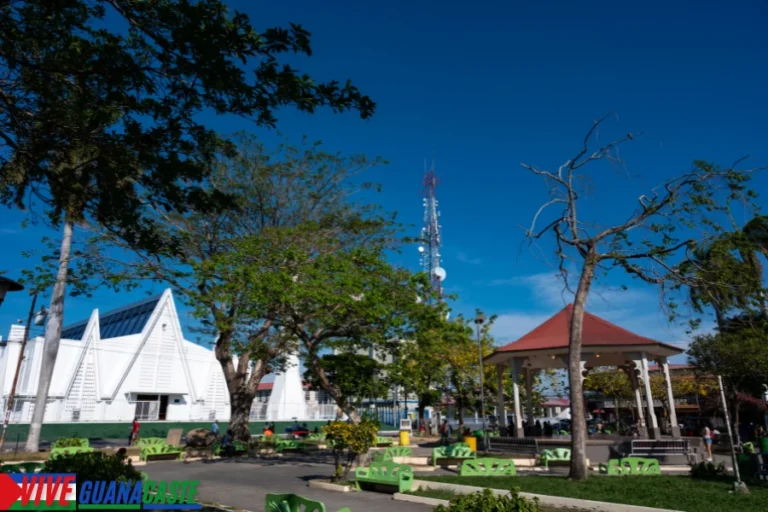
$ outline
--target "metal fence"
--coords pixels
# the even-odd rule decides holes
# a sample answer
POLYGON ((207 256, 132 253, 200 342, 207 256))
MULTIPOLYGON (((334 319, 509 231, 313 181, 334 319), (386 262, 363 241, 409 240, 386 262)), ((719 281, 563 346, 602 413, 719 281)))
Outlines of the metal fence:
MULTIPOLYGON (((335 404, 305 404, 307 405, 297 403, 295 404, 284 404, 283 408, 290 417, 292 409, 299 412, 303 407, 306 413, 303 417, 296 417, 297 420, 315 421, 335 419, 337 408, 335 404)), ((264 421, 269 420, 277 418, 269 418, 268 403, 260 402, 255 402, 252 406, 249 418, 252 421, 264 421)), ((293 419, 293 415, 289 418, 279 418, 283 420, 293 419)))

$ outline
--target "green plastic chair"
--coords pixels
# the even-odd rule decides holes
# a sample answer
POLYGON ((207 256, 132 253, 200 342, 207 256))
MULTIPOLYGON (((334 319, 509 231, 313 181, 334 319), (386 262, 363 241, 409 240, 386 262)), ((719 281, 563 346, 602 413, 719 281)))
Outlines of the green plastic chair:
MULTIPOLYGON (((327 512, 324 503, 317 501, 311 500, 295 494, 266 494, 265 507, 266 512, 327 512)), ((349 508, 343 508, 337 512, 350 512, 349 508)))

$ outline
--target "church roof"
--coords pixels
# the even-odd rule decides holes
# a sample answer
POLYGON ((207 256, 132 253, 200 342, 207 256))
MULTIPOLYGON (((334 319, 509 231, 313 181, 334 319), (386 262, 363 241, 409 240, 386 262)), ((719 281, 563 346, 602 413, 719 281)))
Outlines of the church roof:
MULTIPOLYGON (((163 295, 156 295, 104 313, 99 315, 100 338, 103 340, 118 337, 141 333, 143 329, 163 295)), ((86 319, 62 328, 61 338, 66 339, 79 340, 83 337, 88 321, 86 319)))
MULTIPOLYGON (((499 348, 495 352, 512 352, 567 348, 569 344, 569 334, 573 305, 569 304, 562 310, 516 341, 499 348)), ((680 349, 631 332, 590 313, 585 311, 583 323, 583 333, 582 346, 586 347, 593 346, 601 347, 606 346, 644 346, 651 345, 662 346, 681 353, 680 349)))

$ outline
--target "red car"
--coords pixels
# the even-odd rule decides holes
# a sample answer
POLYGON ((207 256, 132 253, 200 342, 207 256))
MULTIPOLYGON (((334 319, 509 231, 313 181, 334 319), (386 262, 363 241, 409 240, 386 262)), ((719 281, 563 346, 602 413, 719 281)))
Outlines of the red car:
POLYGON ((286 427, 286 431, 289 435, 295 439, 302 439, 307 437, 310 433, 308 427, 297 424, 295 424, 290 427, 286 427))

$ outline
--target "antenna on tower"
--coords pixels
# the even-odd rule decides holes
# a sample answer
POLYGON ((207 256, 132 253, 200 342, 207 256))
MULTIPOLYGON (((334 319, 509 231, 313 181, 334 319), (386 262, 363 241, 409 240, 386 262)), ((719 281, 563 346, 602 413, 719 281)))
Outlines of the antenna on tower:
POLYGON ((422 244, 419 248, 422 269, 430 278, 433 288, 437 293, 438 299, 442 300, 442 284, 446 277, 446 271, 441 265, 441 256, 440 252, 441 240, 439 219, 440 214, 436 197, 436 188, 439 183, 434 170, 434 157, 431 166, 427 171, 425 158, 425 170, 423 182, 423 192, 424 222, 421 232, 422 244))

